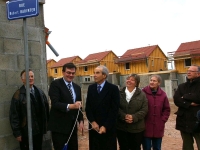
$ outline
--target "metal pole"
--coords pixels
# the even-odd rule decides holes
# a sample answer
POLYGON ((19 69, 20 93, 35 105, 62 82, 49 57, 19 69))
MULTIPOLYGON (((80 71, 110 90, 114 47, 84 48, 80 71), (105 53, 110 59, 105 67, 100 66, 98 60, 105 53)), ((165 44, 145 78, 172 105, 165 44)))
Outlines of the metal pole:
POLYGON ((29 146, 29 150, 33 150, 32 135, 32 131, 31 110, 30 96, 30 92, 29 77, 29 57, 28 44, 28 40, 27 35, 28 35, 26 22, 26 18, 23 18, 23 22, 24 36, 24 49, 25 59, 25 63, 26 79, 26 92, 27 108, 27 114, 28 126, 28 130, 29 146))
POLYGON ((49 47, 56 56, 58 57, 59 55, 52 45, 47 41, 48 42, 46 42, 49 47))

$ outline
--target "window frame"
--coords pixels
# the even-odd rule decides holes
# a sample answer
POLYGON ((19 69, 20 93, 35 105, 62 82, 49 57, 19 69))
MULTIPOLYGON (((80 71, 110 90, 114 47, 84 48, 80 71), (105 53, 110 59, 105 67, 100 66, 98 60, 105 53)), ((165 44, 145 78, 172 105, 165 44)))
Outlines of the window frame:
POLYGON ((125 70, 130 70, 130 63, 125 63, 125 70))

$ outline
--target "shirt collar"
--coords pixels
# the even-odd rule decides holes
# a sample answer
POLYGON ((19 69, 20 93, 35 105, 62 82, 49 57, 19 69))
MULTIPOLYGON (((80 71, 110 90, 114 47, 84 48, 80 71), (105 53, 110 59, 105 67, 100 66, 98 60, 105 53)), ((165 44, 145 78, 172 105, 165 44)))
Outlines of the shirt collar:
POLYGON ((65 81, 64 77, 63 80, 68 87, 68 84, 70 84, 72 88, 72 83, 73 82, 69 82, 65 81))
MULTIPOLYGON (((32 90, 31 89, 35 90, 33 85, 32 87, 28 89, 32 90)), ((24 84, 24 86, 26 90, 26 86, 24 84)))
POLYGON ((103 88, 105 84, 105 80, 103 83, 99 84, 97 84, 97 86, 100 85, 102 89, 103 88))

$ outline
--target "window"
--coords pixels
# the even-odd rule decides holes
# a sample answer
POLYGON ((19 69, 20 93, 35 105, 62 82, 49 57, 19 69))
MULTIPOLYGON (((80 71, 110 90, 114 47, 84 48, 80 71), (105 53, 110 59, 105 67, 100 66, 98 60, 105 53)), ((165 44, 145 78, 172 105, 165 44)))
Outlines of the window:
POLYGON ((151 63, 153 67, 154 65, 154 60, 151 60, 151 63))
POLYGON ((191 59, 185 59, 185 66, 191 66, 191 59))
POLYGON ((58 73, 56 68, 55 70, 54 68, 54 73, 57 74, 58 73))
POLYGON ((125 66, 126 71, 128 69, 130 69, 130 63, 126 63, 125 66))
POLYGON ((85 80, 85 82, 89 82, 90 80, 90 78, 86 77, 85 80))
POLYGON ((86 65, 84 68, 84 71, 88 71, 88 67, 86 65))
POLYGON ((164 67, 167 68, 167 61, 164 61, 164 67))

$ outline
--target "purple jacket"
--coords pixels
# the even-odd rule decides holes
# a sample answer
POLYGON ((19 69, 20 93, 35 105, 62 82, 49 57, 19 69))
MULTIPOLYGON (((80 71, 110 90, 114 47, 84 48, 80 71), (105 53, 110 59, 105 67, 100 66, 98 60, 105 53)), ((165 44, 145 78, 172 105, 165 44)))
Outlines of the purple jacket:
POLYGON ((165 124, 169 117, 170 113, 170 107, 168 99, 165 92, 159 87, 158 88, 157 92, 154 96, 149 86, 147 86, 141 90, 145 93, 148 100, 148 112, 145 119, 145 131, 144 135, 145 137, 149 137, 160 138, 164 136, 164 132, 165 124))

